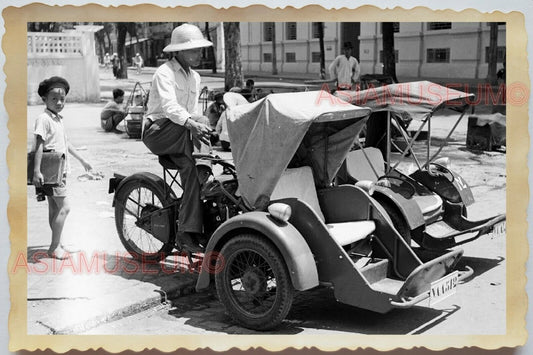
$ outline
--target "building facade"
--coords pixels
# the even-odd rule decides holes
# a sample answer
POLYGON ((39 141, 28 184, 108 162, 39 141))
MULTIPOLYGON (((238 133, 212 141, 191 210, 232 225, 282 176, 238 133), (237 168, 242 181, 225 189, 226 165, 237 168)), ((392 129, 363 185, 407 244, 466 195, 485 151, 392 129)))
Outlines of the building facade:
MULTIPOLYGON (((479 79, 487 77, 488 65, 488 52, 490 37, 490 25, 485 22, 403 22, 395 24, 395 47, 397 76, 405 78, 462 78, 479 79)), ((288 22, 266 23, 241 23, 241 38, 243 70, 268 73, 272 73, 272 29, 276 31, 275 45, 277 69, 279 73, 296 73, 315 74, 318 78, 320 71, 320 55, 317 23, 297 22, 288 22)), ((349 23, 325 22, 324 27, 324 45, 326 67, 341 51, 344 42, 350 42, 354 47, 353 55, 358 59, 361 65, 361 74, 381 74, 383 69, 381 24, 373 22, 349 23)), ((498 68, 502 68, 505 58, 506 32, 504 23, 498 26, 498 68)))
MULTIPOLYGON (((310 74, 315 73, 318 79, 320 71, 320 55, 318 22, 276 22, 250 23, 242 22, 241 27, 241 43, 243 71, 264 72, 268 73, 272 72, 273 55, 273 30, 275 29, 276 66, 279 73, 303 73, 310 74)), ((324 45, 326 66, 340 53, 343 42, 351 42, 355 49, 354 55, 358 56, 360 23, 344 23, 324 22, 324 45)))

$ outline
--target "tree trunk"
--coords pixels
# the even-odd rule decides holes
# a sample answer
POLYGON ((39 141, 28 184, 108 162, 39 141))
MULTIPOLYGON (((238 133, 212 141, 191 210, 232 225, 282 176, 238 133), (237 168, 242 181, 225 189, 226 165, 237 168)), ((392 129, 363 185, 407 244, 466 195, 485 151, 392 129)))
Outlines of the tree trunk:
POLYGON ((227 91, 233 87, 237 86, 242 88, 244 80, 242 71, 241 54, 240 31, 240 26, 239 22, 224 22, 225 62, 225 90, 227 91))
POLYGON ((272 22, 272 73, 273 75, 277 75, 278 74, 277 65, 276 44, 276 23, 274 22, 272 22))
POLYGON ((113 30, 113 25, 110 23, 104 23, 104 28, 105 34, 107 38, 108 43, 107 50, 111 56, 114 52, 114 50, 110 35, 110 34, 113 30))
POLYGON ((326 80, 325 58, 324 39, 324 23, 319 21, 318 26, 319 41, 320 53, 320 79, 324 80, 325 78, 326 80))
POLYGON ((393 78, 394 82, 398 82, 396 75, 395 64, 394 36, 394 27, 392 22, 382 22, 383 47, 383 74, 391 76, 393 78))
POLYGON ((492 85, 497 85, 497 52, 498 30, 498 22, 490 22, 490 37, 488 55, 488 70, 487 81, 492 85))
POLYGON ((125 47, 126 37, 127 31, 128 33, 127 23, 121 22, 117 22, 117 52, 119 59, 119 66, 117 74, 117 78, 124 79, 128 78, 127 72, 126 55, 125 47))
MULTIPOLYGON (((207 47, 206 50, 207 58, 210 59, 212 68, 212 73, 217 73, 216 64, 216 55, 214 46, 210 46, 212 47, 207 47)), ((209 30, 209 22, 205 22, 205 28, 206 36, 207 40, 212 42, 209 30)))

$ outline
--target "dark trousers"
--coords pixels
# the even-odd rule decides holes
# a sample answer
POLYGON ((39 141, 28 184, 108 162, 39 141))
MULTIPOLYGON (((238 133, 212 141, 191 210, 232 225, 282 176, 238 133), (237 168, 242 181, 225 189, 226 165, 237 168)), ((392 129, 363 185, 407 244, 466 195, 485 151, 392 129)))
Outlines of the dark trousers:
POLYGON ((202 208, 200 198, 200 184, 196 168, 196 162, 192 154, 194 150, 204 153, 209 151, 209 146, 201 146, 199 141, 194 144, 197 148, 193 148, 193 142, 189 130, 182 126, 174 123, 166 118, 155 120, 144 132, 143 141, 152 153, 159 155, 167 155, 177 165, 183 192, 179 213, 179 218, 178 231, 183 232, 190 232, 201 233, 203 224, 202 217, 202 208))

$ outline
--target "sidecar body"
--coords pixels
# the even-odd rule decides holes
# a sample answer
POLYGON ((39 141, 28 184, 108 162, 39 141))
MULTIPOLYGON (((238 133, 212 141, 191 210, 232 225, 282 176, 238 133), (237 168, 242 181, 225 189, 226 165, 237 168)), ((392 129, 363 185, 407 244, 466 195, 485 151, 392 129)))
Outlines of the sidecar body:
POLYGON ((441 250, 453 247, 476 239, 483 235, 490 234, 501 236, 505 234, 505 214, 487 217, 480 220, 471 220, 467 218, 467 207, 475 201, 472 192, 465 179, 449 168, 449 158, 439 156, 472 102, 475 95, 448 88, 428 81, 421 81, 387 85, 360 91, 345 91, 335 93, 338 98, 354 104, 371 108, 372 112, 367 123, 365 142, 357 144, 356 149, 349 153, 338 177, 341 183, 354 183, 363 180, 377 183, 375 196, 386 209, 398 228, 409 242, 411 239, 424 248, 441 250), (432 121, 436 119, 451 119, 455 116, 445 116, 433 117, 438 110, 453 110, 458 117, 447 136, 436 150, 432 146, 432 121), (407 158, 411 158, 416 170, 410 173, 402 172, 397 166, 407 158), (418 130, 411 136, 405 129, 405 117, 420 123, 418 130), (401 146, 392 136, 392 130, 400 133, 402 140, 401 146), (416 152, 415 147, 419 145, 422 137, 425 142, 425 148, 416 152), (393 151, 397 152, 395 161, 393 161, 393 151))

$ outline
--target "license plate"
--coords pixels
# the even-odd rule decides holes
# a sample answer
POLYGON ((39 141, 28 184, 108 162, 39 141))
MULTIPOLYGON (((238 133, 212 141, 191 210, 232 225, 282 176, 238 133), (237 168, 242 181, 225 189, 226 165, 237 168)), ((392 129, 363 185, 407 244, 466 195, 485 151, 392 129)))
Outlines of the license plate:
POLYGON ((431 283, 429 305, 432 306, 437 303, 452 295, 456 293, 458 282, 458 271, 456 271, 438 280, 431 283))
POLYGON ((506 221, 502 221, 494 225, 491 234, 490 232, 491 237, 496 238, 498 238, 505 237, 506 233, 506 221))

